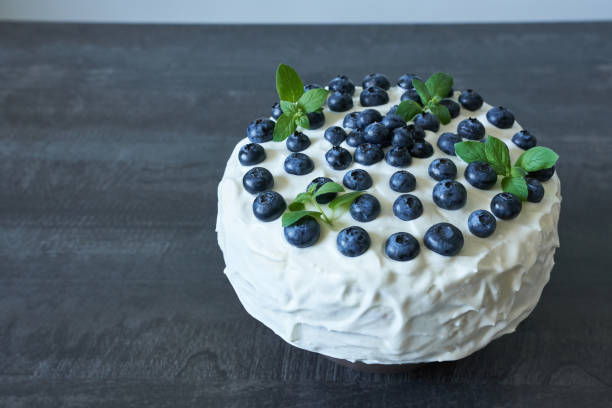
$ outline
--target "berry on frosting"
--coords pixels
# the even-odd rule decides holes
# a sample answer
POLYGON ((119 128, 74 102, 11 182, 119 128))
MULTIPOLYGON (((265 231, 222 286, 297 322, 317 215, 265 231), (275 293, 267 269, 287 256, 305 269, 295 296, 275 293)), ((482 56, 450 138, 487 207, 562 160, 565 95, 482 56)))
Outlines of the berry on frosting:
POLYGON ((501 129, 507 129, 512 127, 514 122, 514 115, 507 109, 501 106, 491 108, 486 115, 488 121, 495 126, 501 129))
POLYGON ((274 180, 272 174, 266 168, 260 167, 254 167, 245 174, 243 178, 243 186, 248 193, 255 194, 267 190, 271 189, 274 184, 274 180))
POLYGON ((238 154, 239 161, 241 165, 246 166, 258 164, 264 161, 266 157, 265 150, 261 145, 254 143, 249 143, 240 147, 238 154))
POLYGON ((303 132, 296 131, 290 135, 286 140, 286 146, 289 151, 294 152, 298 152, 302 151, 306 149, 310 146, 311 142, 309 138, 303 132))
POLYGON ((382 119, 381 123, 391 132, 395 129, 406 125, 406 121, 399 115, 393 113, 389 113, 382 119))
POLYGON ((423 102, 420 97, 417 91, 413 88, 409 89, 407 89, 401 96, 400 101, 411 100, 419 104, 419 105, 423 105, 423 102))
POLYGON ((328 85, 329 90, 333 92, 338 92, 350 95, 352 96, 354 94, 355 88, 354 84, 344 75, 338 75, 329 82, 328 85))
POLYGON ((417 218, 421 216, 423 212, 423 207, 421 201, 415 196, 411 194, 401 194, 395 201, 393 205, 393 212, 395 216, 405 221, 409 221, 417 218))
POLYGON ((528 173, 528 177, 533 178, 539 181, 543 182, 547 181, 554 175, 555 171, 555 166, 552 166, 552 167, 545 169, 533 171, 528 173))
POLYGON ((432 145, 426 141, 422 140, 417 140, 414 144, 410 149, 410 153, 413 157, 420 158, 427 158, 433 155, 434 151, 432 145))
POLYGON ((477 210, 472 212, 468 218, 468 228, 472 234, 478 237, 483 238, 488 237, 494 233, 496 229, 496 220, 494 216, 489 211, 483 210, 477 210))
POLYGON ((452 160, 445 158, 438 158, 431 162, 428 168, 428 173, 430 177, 437 181, 440 181, 446 179, 455 179, 457 175, 457 170, 456 166, 452 160))
POLYGON ((415 124, 421 127, 425 130, 429 130, 435 132, 439 131, 440 121, 436 116, 429 112, 424 112, 416 115, 413 120, 415 124))
POLYGON ((445 153, 449 155, 456 156, 454 145, 462 141, 461 137, 453 133, 447 132, 441 134, 437 142, 437 147, 445 153))
POLYGON ((537 203, 541 201, 543 197, 545 192, 541 182, 536 179, 527 177, 526 182, 528 190, 528 194, 527 201, 537 203))
POLYGON ((342 254, 348 257, 355 257, 363 254, 369 249, 371 242, 369 235, 363 228, 356 226, 351 226, 344 229, 339 232, 337 238, 337 248, 342 254))
POLYGON ((386 161, 390 166, 397 167, 405 167, 410 165, 412 161, 412 158, 410 154, 410 150, 408 147, 400 146, 395 146, 387 151, 386 156, 386 161))
POLYGON ((356 147, 366 142, 364 132, 361 130, 352 130, 348 135, 346 139, 346 143, 351 147, 356 147))
POLYGON ((285 171, 290 174, 295 175, 304 175, 310 173, 314 168, 314 164, 312 160, 306 155, 302 153, 292 153, 285 159, 284 166, 285 171))
POLYGON ((412 79, 416 78, 417 79, 422 80, 420 77, 415 74, 405 74, 401 76, 400 76, 397 83, 397 86, 404 89, 411 89, 414 87, 412 81, 412 79))
POLYGON ((494 196, 492 200, 490 205, 492 213, 499 218, 505 220, 509 220, 514 218, 518 216, 522 208, 522 203, 520 199, 516 196, 510 193, 506 192, 502 192, 494 196))
POLYGON ((261 221, 268 222, 272 221, 280 217, 286 209, 286 205, 285 201, 281 195, 274 191, 265 191, 258 194, 254 201, 252 206, 253 212, 256 218, 261 221))
POLYGON ((475 161, 470 163, 466 168, 464 175, 469 184, 478 189, 487 190, 493 187, 497 181, 497 174, 491 165, 486 162, 475 161))
POLYGON ((337 92, 333 92, 329 97, 327 102, 330 110, 336 112, 345 112, 353 107, 353 100, 351 95, 343 93, 337 92))
POLYGON ((283 113, 282 108, 281 110, 280 104, 281 103, 277 102, 272 105, 271 114, 271 115, 274 119, 278 119, 283 113))
POLYGON ((393 233, 386 241, 385 246, 385 254, 390 258, 396 261, 408 261, 413 259, 420 253, 420 246, 415 237, 408 233, 404 232, 393 233))
POLYGON ((367 144, 368 143, 376 144, 382 147, 386 147, 391 145, 391 139, 389 131, 382 123, 378 122, 374 122, 366 126, 364 130, 364 136, 367 144))
POLYGON ((450 99, 443 99, 445 100, 441 100, 439 104, 446 107, 448 110, 450 114, 451 118, 455 118, 459 115, 460 111, 460 106, 454 101, 450 99))
POLYGON ((273 139, 274 128, 275 126, 275 122, 269 119, 261 118, 250 123, 247 128, 247 136, 251 142, 256 143, 261 143, 269 141, 273 139))
POLYGON ((527 150, 537 145, 537 138, 528 131, 524 129, 514 134, 512 138, 512 142, 517 146, 524 150, 527 150))
POLYGON ((393 191, 401 193, 407 193, 413 191, 416 187, 416 177, 409 172, 404 170, 401 170, 396 172, 390 177, 389 184, 390 187, 393 191))
POLYGON ((324 134, 324 138, 333 146, 339 146, 347 137, 346 133, 342 127, 336 126, 331 126, 325 130, 324 134))
POLYGON ((450 223, 443 222, 434 225, 427 230, 424 236, 424 243, 427 248, 443 256, 453 256, 459 253, 463 246, 464 242, 463 235, 459 229, 450 223))
POLYGON ((468 110, 473 111, 480 109, 483 104, 483 98, 473 90, 469 89, 462 92, 459 97, 459 102, 462 106, 464 108, 468 110))
POLYGON ((467 192, 464 186, 457 181, 448 179, 450 180, 443 180, 437 183, 434 187, 432 195, 434 203, 439 207, 448 210, 457 210, 461 208, 465 205, 467 198, 467 192))
POLYGON ((384 158, 384 153, 382 149, 379 145, 370 143, 363 143, 356 148, 354 154, 354 161, 363 165, 372 165, 380 161, 384 158))
POLYGON ((343 178, 343 182, 344 186, 352 190, 361 191, 369 189, 372 185, 373 181, 371 177, 367 171, 362 169, 355 169, 347 171, 343 178))
POLYGON ((305 216, 289 226, 284 227, 284 236, 288 243, 299 248, 305 248, 314 245, 318 240, 320 236, 320 227, 318 222, 311 216, 305 216))
POLYGON ((357 119, 359 115, 359 112, 351 112, 344 116, 342 127, 350 129, 358 129, 357 123, 357 119))
POLYGON ((352 162, 352 157, 350 152, 344 148, 339 146, 333 146, 325 155, 325 159, 332 169, 337 170, 343 170, 347 168, 352 162))
POLYGON ((384 75, 379 73, 372 73, 365 76, 362 83, 362 87, 365 88, 376 86, 386 90, 390 89, 390 82, 388 78, 384 75))
POLYGON ((323 113, 321 112, 315 112, 317 111, 309 113, 307 115, 309 122, 309 128, 310 130, 314 130, 319 128, 323 126, 325 122, 325 118, 323 113))
POLYGON ((362 106, 366 107, 383 105, 389 102, 389 97, 386 91, 382 88, 376 86, 373 86, 363 89, 360 95, 360 102, 362 106))
POLYGON ((457 135, 463 138, 471 140, 478 140, 482 139, 485 135, 485 129, 482 123, 477 119, 469 117, 471 118, 463 120, 458 124, 457 129, 457 135))
MULTIPOLYGON (((332 201, 338 194, 334 192, 330 192, 332 193, 327 193, 316 196, 316 201, 320 204, 326 204, 332 201)), ((317 177, 308 185, 307 190, 314 185, 316 186, 315 192, 326 183, 334 181, 327 177, 317 177)))
POLYGON ((353 201, 350 206, 350 213, 353 218, 357 221, 364 222, 368 222, 373 220, 380 214, 381 210, 380 203, 376 197, 370 194, 362 194, 353 201))
POLYGON ((383 118, 380 112, 375 109, 369 108, 359 112, 357 116, 356 121, 357 128, 361 129, 365 129, 369 125, 376 122, 381 122, 383 118))

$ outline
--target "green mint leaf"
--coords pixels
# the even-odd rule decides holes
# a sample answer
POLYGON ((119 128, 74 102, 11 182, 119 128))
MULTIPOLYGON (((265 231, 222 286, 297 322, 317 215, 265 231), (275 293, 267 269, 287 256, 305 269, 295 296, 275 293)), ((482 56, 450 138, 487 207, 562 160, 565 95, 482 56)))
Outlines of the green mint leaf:
POLYGON ((288 209, 291 211, 300 211, 305 209, 305 206, 303 202, 301 202, 295 201, 288 205, 288 209))
POLYGON ((500 175, 509 175, 511 166, 508 147, 500 140, 492 136, 488 135, 485 145, 485 152, 487 160, 499 176, 500 175))
POLYGON ((484 144, 479 142, 471 141, 465 141, 454 144, 456 155, 459 157, 465 162, 469 164, 470 163, 478 161, 481 162, 487 162, 484 144))
POLYGON ((559 157, 554 151, 548 148, 540 146, 536 146, 524 152, 516 161, 515 166, 521 167, 528 172, 530 172, 549 168, 555 165, 559 157))
POLYGON ((281 222, 282 220, 282 227, 287 227, 293 224, 303 218, 307 216, 313 216, 316 218, 320 218, 321 213, 317 211, 303 210, 295 211, 285 212, 282 217, 281 222))
POLYGON ((296 124, 304 129, 309 129, 310 127, 310 123, 308 117, 300 112, 300 113, 297 114, 296 119, 296 124))
POLYGON ((356 191, 337 196, 336 198, 329 203, 329 207, 334 211, 342 209, 348 209, 353 201, 364 192, 360 191, 356 191))
POLYGON ((519 167, 512 167, 510 173, 511 176, 514 177, 524 177, 527 173, 525 170, 519 167))
POLYGON ((288 116, 292 116, 296 113, 298 108, 297 107, 295 103, 290 102, 281 100, 280 103, 281 108, 282 112, 287 114, 288 116))
POLYGON ((446 125, 447 124, 451 121, 451 117, 450 113, 446 107, 442 105, 437 105, 433 104, 430 108, 431 113, 435 115, 440 121, 441 123, 446 125))
POLYGON ((409 121, 417 115, 417 114, 422 112, 421 106, 416 102, 412 100, 405 100, 400 103, 395 113, 402 117, 404 120, 409 121))
POLYGON ((431 98, 431 96, 426 85, 421 80, 417 78, 413 78, 412 83, 414 87, 421 99, 423 103, 423 104, 427 104, 431 98))
POLYGON ((523 177, 511 177, 507 176, 503 178, 501 183, 503 191, 510 193, 518 197, 523 201, 527 201, 528 190, 526 182, 523 177))
POLYGON ((296 124, 292 116, 283 113, 276 122, 273 135, 273 140, 278 142, 284 140, 292 134, 296 129, 296 124))
POLYGON ((292 102, 297 102, 304 92, 304 86, 302 81, 295 70, 289 66, 284 64, 280 64, 277 69, 276 76, 276 84, 277 90, 280 100, 292 102))
POLYGON ((449 74, 438 72, 431 75, 425 84, 430 94, 434 96, 438 96, 440 98, 446 98, 452 88, 453 84, 453 79, 449 74))
POLYGON ((316 188, 316 184, 309 187, 307 192, 303 192, 298 194, 296 197, 293 202, 305 203, 309 203, 310 202, 312 198, 312 194, 316 188))
POLYGON ((306 113, 310 113, 315 111, 321 107, 326 101, 329 91, 321 88, 315 88, 317 89, 312 89, 305 93, 300 97, 298 101, 298 105, 303 108, 306 113))
POLYGON ((330 193, 344 192, 344 187, 334 182, 327 182, 317 189, 314 195, 315 198, 323 194, 330 193))

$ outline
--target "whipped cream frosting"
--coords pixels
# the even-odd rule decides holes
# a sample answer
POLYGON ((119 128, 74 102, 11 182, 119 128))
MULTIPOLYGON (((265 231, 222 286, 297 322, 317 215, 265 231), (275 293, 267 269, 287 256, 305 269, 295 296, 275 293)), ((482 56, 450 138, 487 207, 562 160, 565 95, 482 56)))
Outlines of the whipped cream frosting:
MULTIPOLYGON (((556 174, 544 184, 545 194, 540 204, 525 202, 518 217, 510 221, 498 220, 496 232, 488 238, 479 238, 468 232, 467 223, 469 214, 476 209, 489 209, 491 198, 501 191, 501 176, 492 190, 479 190, 469 185, 463 176, 466 164, 457 157, 445 154, 436 145, 438 136, 445 132, 456 132, 458 122, 469 117, 477 118, 485 127, 486 133, 506 142, 513 162, 523 151, 511 142, 512 135, 522 129, 517 122, 509 129, 499 129, 487 122, 486 113, 490 106, 485 103, 478 111, 462 109, 459 116, 436 132, 426 131, 426 140, 434 146, 434 156, 424 159, 414 158, 407 170, 416 177, 417 185, 413 192, 423 203, 424 213, 413 221, 402 221, 393 215, 392 204, 399 194, 390 189, 388 180, 398 169, 382 161, 369 167, 354 163, 345 171, 332 170, 323 157, 332 146, 322 137, 326 127, 340 125, 347 112, 337 113, 325 109, 325 126, 315 131, 304 131, 312 141, 311 146, 304 151, 315 163, 314 172, 301 176, 287 174, 282 165, 289 152, 283 142, 263 142, 268 158, 258 165, 267 168, 274 176, 274 190, 280 193, 288 204, 316 177, 325 176, 341 184, 345 172, 356 167, 368 170, 374 182, 368 191, 380 200, 382 212, 375 220, 365 223, 356 222, 348 212, 335 221, 333 228, 321 223, 321 237, 315 245, 302 249, 291 246, 284 238, 280 218, 268 223, 257 220, 252 213, 253 197, 242 186, 242 176, 253 166, 242 166, 238 160, 238 148, 249 142, 246 138, 238 142, 229 159, 218 189, 218 212, 216 229, 226 265, 225 272, 246 310, 290 344, 311 351, 353 362, 395 364, 454 360, 467 356, 501 335, 512 332, 536 305, 553 266, 555 249, 559 246, 557 227, 560 209, 560 183, 556 174), (457 166, 459 180, 467 189, 467 203, 461 210, 442 210, 433 203, 432 191, 436 181, 427 176, 428 163, 439 157, 451 158, 457 166), (423 236, 429 227, 440 222, 450 222, 462 231, 465 240, 464 247, 458 255, 446 258, 424 247, 423 236), (337 232, 350 225, 359 225, 368 231, 373 244, 363 255, 353 258, 342 255, 336 247, 337 232), (418 238, 421 253, 412 261, 398 262, 385 256, 384 243, 392 233, 406 231, 418 238)), ((388 92, 389 104, 373 107, 383 114, 400 101, 402 88, 392 87, 388 92)), ((353 111, 361 111, 359 96, 361 89, 356 88, 353 111)), ((355 150, 343 143, 352 154, 355 150)))

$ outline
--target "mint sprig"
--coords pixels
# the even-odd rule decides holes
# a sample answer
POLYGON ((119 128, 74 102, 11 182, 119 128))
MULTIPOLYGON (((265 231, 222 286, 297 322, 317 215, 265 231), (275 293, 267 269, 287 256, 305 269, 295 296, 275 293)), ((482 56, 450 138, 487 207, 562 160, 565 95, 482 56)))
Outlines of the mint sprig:
POLYGON ((298 126, 304 129, 310 129, 310 123, 307 114, 321 110, 327 98, 329 91, 321 88, 312 89, 304 93, 304 86, 302 81, 296 71, 291 67, 284 64, 280 64, 277 69, 276 76, 276 84, 277 90, 280 100, 280 104, 283 114, 279 117, 275 126, 273 138, 274 141, 283 141, 297 130, 298 126))
POLYGON ((453 86, 453 78, 449 75, 438 71, 428 78, 425 83, 417 78, 412 78, 412 83, 423 104, 422 106, 413 100, 405 100, 399 104, 396 113, 401 116, 407 121, 411 120, 418 114, 424 112, 429 112, 436 116, 442 124, 448 124, 451 119, 450 113, 444 105, 440 105, 440 101, 447 97, 453 86))
POLYGON ((331 226, 333 225, 333 221, 349 209, 352 202, 364 192, 359 191, 342 194, 340 194, 327 205, 332 211, 331 215, 327 214, 322 207, 316 200, 317 196, 330 193, 341 193, 345 191, 344 187, 334 182, 327 182, 317 189, 315 184, 311 185, 306 192, 299 193, 288 207, 288 210, 283 215, 281 220, 283 228, 289 226, 306 216, 311 216, 322 221, 331 226), (312 210, 306 210, 306 204, 315 208, 312 210))
POLYGON ((489 134, 485 143, 470 141, 459 142, 454 145, 456 154, 466 163, 470 163, 478 161, 488 163, 495 171, 498 175, 503 176, 501 184, 503 191, 511 193, 518 197, 523 201, 527 200, 528 190, 525 178, 528 172, 550 168, 556 163, 559 157, 555 152, 548 148, 539 146, 534 147, 526 151, 518 158, 513 166, 511 166, 509 151, 505 143, 489 134))

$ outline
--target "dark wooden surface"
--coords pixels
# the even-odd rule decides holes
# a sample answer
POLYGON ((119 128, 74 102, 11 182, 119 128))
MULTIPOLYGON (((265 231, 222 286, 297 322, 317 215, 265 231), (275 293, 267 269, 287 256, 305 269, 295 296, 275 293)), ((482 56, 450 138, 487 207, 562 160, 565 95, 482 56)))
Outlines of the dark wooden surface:
POLYGON ((384 406, 503 407, 517 406, 612 406, 612 216, 611 201, 612 109, 612 23, 591 24, 344 27, 203 27, 13 24, 0 23, 0 407, 68 406, 110 407, 131 406, 325 407, 384 406), (308 82, 324 83, 339 72, 359 81, 366 72, 381 71, 394 78, 405 72, 448 71, 455 75, 457 88, 475 88, 491 103, 509 106, 523 125, 560 153, 563 200, 557 263, 538 307, 514 334, 501 338, 483 350, 461 361, 427 366, 403 375, 386 376, 353 372, 322 357, 290 347, 244 312, 223 273, 223 262, 214 231, 217 184, 230 151, 252 119, 267 113, 275 98, 273 73, 279 61, 294 65, 308 82))

